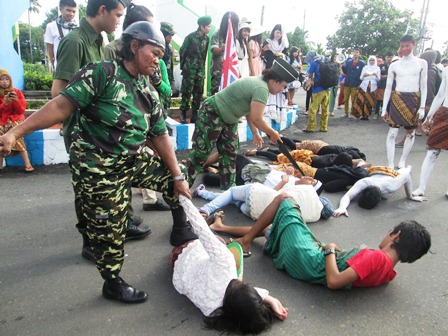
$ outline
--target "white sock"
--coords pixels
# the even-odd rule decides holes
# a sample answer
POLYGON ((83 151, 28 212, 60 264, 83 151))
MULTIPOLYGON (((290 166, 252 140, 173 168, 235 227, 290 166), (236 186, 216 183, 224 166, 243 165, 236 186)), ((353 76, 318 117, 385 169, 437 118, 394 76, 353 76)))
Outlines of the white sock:
POLYGON ((390 126, 389 131, 387 136, 386 143, 387 155, 388 165, 390 168, 394 168, 394 164, 395 146, 395 140, 399 130, 398 128, 391 128, 390 126))
POLYGON ((415 139, 415 130, 411 133, 406 133, 405 141, 404 143, 402 155, 399 162, 398 167, 398 168, 402 168, 406 166, 406 160, 413 146, 415 139))
POLYGON ((433 169, 437 158, 440 153, 440 150, 428 150, 425 158, 422 164, 420 178, 420 182, 419 186, 412 194, 417 196, 422 195, 424 195, 428 180, 433 169))

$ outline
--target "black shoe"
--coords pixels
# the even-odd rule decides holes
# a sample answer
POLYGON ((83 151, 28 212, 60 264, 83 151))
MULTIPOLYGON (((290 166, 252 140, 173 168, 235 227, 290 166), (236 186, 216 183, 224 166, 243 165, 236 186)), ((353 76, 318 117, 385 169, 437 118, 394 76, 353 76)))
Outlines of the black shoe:
POLYGON ((139 216, 135 215, 134 215, 130 217, 129 218, 129 225, 133 225, 138 226, 143 223, 143 218, 139 216))
POLYGON ((151 233, 152 231, 150 227, 146 227, 140 228, 134 225, 129 223, 127 228, 126 230, 126 234, 125 241, 128 241, 134 239, 141 239, 145 237, 151 233))
POLYGON ((182 124, 186 124, 188 123, 186 113, 186 111, 181 111, 180 114, 180 121, 182 124))
POLYGON ((192 224, 185 224, 184 226, 176 227, 174 226, 170 235, 170 243, 171 245, 176 247, 181 245, 189 241, 193 240, 198 239, 197 235, 193 232, 191 225, 192 224))
POLYGON ((162 201, 158 199, 157 200, 154 204, 143 204, 143 210, 146 211, 166 211, 171 210, 171 209, 167 204, 162 201))
POLYGON ((105 298, 111 300, 116 300, 125 303, 141 303, 146 301, 148 297, 147 293, 143 291, 140 291, 128 284, 120 278, 115 281, 111 280, 106 280, 103 285, 102 293, 105 298))
POLYGON ((96 258, 93 251, 92 247, 88 245, 83 245, 82 250, 82 254, 81 252, 82 257, 83 257, 89 261, 96 264, 96 258))

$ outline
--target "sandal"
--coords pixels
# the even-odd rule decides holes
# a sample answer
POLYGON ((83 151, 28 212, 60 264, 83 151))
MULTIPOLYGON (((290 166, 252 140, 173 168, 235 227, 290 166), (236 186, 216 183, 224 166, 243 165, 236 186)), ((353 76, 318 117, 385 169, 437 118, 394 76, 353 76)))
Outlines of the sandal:
MULTIPOLYGON (((251 257, 252 253, 250 251, 246 252, 243 251, 242 256, 243 254, 243 258, 247 258, 251 257)), ((226 241, 227 245, 234 243, 234 240, 231 238, 230 237, 228 241, 226 241)))
POLYGON ((204 184, 201 184, 193 191, 192 196, 195 197, 200 197, 199 194, 199 192, 205 189, 206 188, 204 184))

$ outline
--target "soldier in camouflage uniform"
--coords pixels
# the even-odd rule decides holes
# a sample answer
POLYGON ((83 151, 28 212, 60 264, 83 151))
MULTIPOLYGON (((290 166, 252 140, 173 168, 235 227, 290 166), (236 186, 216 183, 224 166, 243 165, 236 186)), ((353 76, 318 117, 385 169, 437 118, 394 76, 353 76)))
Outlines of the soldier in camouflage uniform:
MULTIPOLYGON (((165 22, 161 22, 161 27, 160 29, 165 38, 165 53, 163 57, 163 60, 165 63, 168 75, 169 83, 173 89, 174 86, 174 75, 173 70, 174 72, 173 55, 173 48, 170 43, 175 32, 171 23, 165 22)), ((169 110, 171 101, 171 97, 167 97, 164 101, 164 108, 169 110)))
POLYGON ((208 32, 210 32, 211 16, 203 16, 198 19, 198 29, 194 32, 190 33, 185 39, 180 50, 180 68, 182 72, 182 81, 181 90, 182 100, 180 108, 181 112, 180 120, 183 124, 187 123, 186 115, 190 105, 190 99, 192 96, 192 106, 191 104, 192 115, 190 123, 195 123, 200 105, 202 100, 205 75, 205 65, 209 42, 208 32))
POLYGON ((8 154, 16 139, 35 130, 45 128, 64 119, 73 113, 78 120, 74 135, 74 141, 70 149, 70 167, 75 194, 80 195, 82 214, 87 224, 86 230, 95 254, 97 267, 104 280, 103 297, 127 303, 137 303, 147 300, 147 294, 127 284, 119 277, 124 257, 124 243, 128 205, 132 186, 152 189, 163 193, 165 201, 170 205, 174 222, 169 242, 176 246, 197 238, 188 226, 183 208, 179 205, 178 194, 191 198, 189 189, 170 142, 166 126, 156 97, 150 89, 145 76, 151 76, 157 67, 165 46, 163 35, 148 22, 135 22, 123 32, 123 62, 108 60, 89 64, 79 71, 60 94, 18 127, 0 138, 0 154, 8 154), (148 138, 159 154, 158 158, 143 151, 148 138))
POLYGON ((187 164, 190 187, 199 173, 203 170, 204 164, 213 149, 215 144, 219 154, 220 189, 225 190, 235 185, 236 161, 236 155, 239 146, 238 137, 238 119, 245 115, 254 136, 253 141, 257 147, 262 147, 263 141, 257 129, 266 133, 274 143, 280 140, 278 132, 271 128, 262 117, 269 93, 275 95, 282 91, 287 85, 298 77, 298 73, 283 58, 275 61, 271 69, 266 70, 261 77, 256 76, 239 79, 221 91, 205 100, 201 106, 192 139, 193 144, 187 164))
POLYGON ((211 70, 211 95, 216 94, 219 90, 221 80, 222 72, 222 66, 225 47, 226 38, 228 27, 228 19, 230 14, 233 31, 233 35, 235 39, 238 34, 238 30, 239 16, 234 12, 230 11, 226 12, 222 18, 219 30, 214 33, 211 39, 211 47, 210 47, 212 55, 211 70))

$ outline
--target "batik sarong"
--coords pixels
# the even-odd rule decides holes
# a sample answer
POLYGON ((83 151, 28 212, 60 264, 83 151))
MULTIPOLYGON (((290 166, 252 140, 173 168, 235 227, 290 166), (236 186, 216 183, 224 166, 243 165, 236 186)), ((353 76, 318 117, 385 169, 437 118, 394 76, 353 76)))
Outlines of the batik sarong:
POLYGON ((437 111, 433 119, 433 123, 432 124, 427 142, 427 147, 434 149, 441 149, 448 150, 448 107, 441 106, 437 111))
POLYGON ((369 118, 371 114, 372 109, 376 104, 375 91, 371 92, 368 90, 370 90, 368 87, 367 91, 360 89, 358 91, 352 109, 352 115, 356 118, 369 118))
MULTIPOLYGON (((12 155, 16 154, 18 154, 13 152, 23 152, 27 151, 27 149, 23 138, 18 138, 15 144, 12 149, 12 155)), ((11 129, 16 126, 20 124, 22 121, 14 121, 8 120, 8 121, 5 126, 0 126, 0 136, 4 135, 6 133, 11 129)))
POLYGON ((417 124, 418 118, 417 112, 420 106, 420 92, 400 92, 394 91, 391 96, 391 99, 389 115, 389 126, 391 127, 398 128, 402 126, 406 129, 411 129, 416 128, 417 124))

